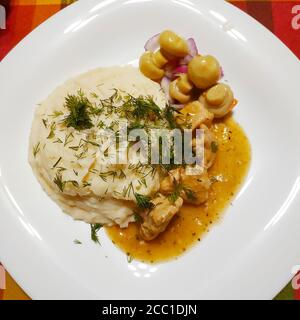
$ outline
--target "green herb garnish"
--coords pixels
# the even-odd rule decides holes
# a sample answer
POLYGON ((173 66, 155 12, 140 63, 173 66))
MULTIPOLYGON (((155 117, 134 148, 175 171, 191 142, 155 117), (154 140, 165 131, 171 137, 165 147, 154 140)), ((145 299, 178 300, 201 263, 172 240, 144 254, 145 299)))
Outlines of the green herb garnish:
POLYGON ((71 142, 73 141, 74 136, 72 132, 71 132, 67 134, 66 133, 64 144, 64 146, 66 146, 71 142))
POLYGON ((151 96, 146 96, 148 97, 141 96, 137 98, 134 97, 130 95, 129 95, 125 98, 127 99, 123 104, 123 105, 118 108, 118 112, 124 117, 129 119, 140 120, 147 120, 150 118, 161 118, 161 114, 162 112, 158 105, 156 104, 151 96))
POLYGON ((40 142, 38 142, 33 148, 33 153, 35 159, 36 157, 36 156, 40 150, 40 142))
POLYGON ((59 138, 58 138, 54 141, 52 142, 54 143, 63 143, 63 141, 59 138))
POLYGON ((133 257, 128 253, 127 254, 127 262, 130 263, 133 261, 133 257))
POLYGON ((134 215, 134 219, 136 223, 142 223, 143 222, 143 218, 142 217, 139 213, 135 212, 134 215))
POLYGON ((62 175, 59 171, 56 175, 56 176, 53 181, 57 186, 61 192, 63 192, 66 184, 66 181, 63 181, 62 176, 62 175))
POLYGON ((180 184, 176 182, 174 182, 174 189, 172 193, 171 194, 170 193, 168 197, 169 203, 170 201, 173 205, 175 203, 180 196, 181 192, 183 189, 183 188, 182 184, 180 184))
POLYGON ((183 189, 187 197, 187 199, 192 200, 190 201, 195 201, 197 200, 197 196, 195 192, 188 188, 184 187, 183 188, 183 189))
POLYGON ((53 114, 49 115, 51 116, 49 117, 56 118, 60 116, 64 114, 63 113, 62 111, 54 111, 53 114))
POLYGON ((51 125, 49 135, 48 134, 47 139, 51 139, 55 137, 55 134, 56 124, 54 121, 51 125))
POLYGON ((66 181, 66 183, 71 183, 74 187, 78 188, 79 187, 79 183, 75 180, 68 180, 70 181, 66 181))
POLYGON ((45 128, 47 128, 47 119, 42 119, 43 125, 44 123, 45 128))
POLYGON ((151 203, 151 198, 148 196, 142 195, 138 193, 135 192, 134 194, 136 199, 137 205, 139 208, 144 209, 152 209, 154 206, 152 202, 151 203))
POLYGON ((103 226, 102 225, 97 223, 98 224, 93 224, 89 225, 91 226, 91 238, 95 243, 100 244, 100 243, 97 233, 103 226))
POLYGON ((174 129, 179 127, 176 121, 175 120, 174 113, 181 113, 176 109, 174 108, 169 105, 167 105, 163 112, 164 117, 167 121, 169 125, 170 129, 174 129))
POLYGON ((83 187, 86 187, 91 186, 91 183, 87 182, 83 182, 83 187))
POLYGON ((78 91, 78 95, 68 95, 66 98, 65 103, 65 107, 69 110, 70 114, 65 118, 65 123, 67 127, 72 127, 80 131, 80 130, 89 129, 93 126, 92 122, 90 118, 90 114, 89 110, 91 106, 91 104, 87 98, 84 95, 82 91, 78 91))
POLYGON ((128 188, 124 187, 122 194, 122 195, 125 199, 127 196, 130 196, 132 190, 133 192, 134 190, 133 184, 131 181, 130 184, 126 187, 128 188))
POLYGON ((62 157, 60 157, 53 166, 53 168, 56 168, 59 163, 62 159, 62 157))
POLYGON ((72 242, 75 244, 82 244, 82 242, 77 239, 76 239, 72 242))

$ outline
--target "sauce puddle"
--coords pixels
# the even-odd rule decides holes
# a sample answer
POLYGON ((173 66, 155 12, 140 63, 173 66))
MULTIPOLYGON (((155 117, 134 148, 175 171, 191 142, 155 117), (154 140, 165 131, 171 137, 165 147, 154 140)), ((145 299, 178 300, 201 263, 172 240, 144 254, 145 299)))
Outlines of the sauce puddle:
POLYGON ((230 116, 220 121, 214 121, 213 129, 218 141, 218 150, 215 162, 209 170, 209 176, 215 181, 212 185, 208 201, 204 205, 198 206, 184 205, 180 211, 173 219, 164 233, 152 241, 146 242, 139 238, 138 224, 132 223, 125 229, 115 226, 106 228, 106 232, 114 244, 127 254, 131 258, 150 263, 156 263, 176 258, 182 254, 193 245, 201 240, 211 227, 215 223, 220 219, 224 210, 228 207, 244 181, 247 174, 251 158, 251 148, 247 137, 242 129, 233 118, 230 116))

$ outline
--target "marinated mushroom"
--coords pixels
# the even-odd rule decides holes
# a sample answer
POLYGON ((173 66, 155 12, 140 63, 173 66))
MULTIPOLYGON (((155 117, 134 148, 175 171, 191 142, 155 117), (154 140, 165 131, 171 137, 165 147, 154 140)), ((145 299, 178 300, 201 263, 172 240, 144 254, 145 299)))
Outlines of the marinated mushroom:
POLYGON ((233 93, 231 89, 228 85, 221 83, 214 86, 207 91, 201 95, 199 101, 204 105, 206 109, 213 113, 216 118, 220 118, 223 117, 231 111, 236 104, 233 93))
POLYGON ((191 98, 190 94, 193 88, 193 86, 189 80, 186 74, 181 74, 178 78, 171 82, 169 90, 170 97, 171 97, 176 100, 183 104, 188 102, 191 98))
POLYGON ((206 89, 212 86, 218 82, 221 76, 221 70, 219 62, 212 56, 209 55, 205 56, 200 56, 198 55, 192 59, 188 65, 188 76, 191 81, 197 88, 202 89, 206 89))
POLYGON ((157 81, 161 79, 164 75, 165 72, 163 68, 167 63, 168 61, 162 54, 160 51, 155 52, 155 53, 148 51, 147 51, 140 57, 139 66, 139 67, 141 71, 144 75, 152 80, 157 81))
POLYGON ((181 58, 186 56, 189 52, 188 44, 187 44, 186 40, 182 38, 172 31, 168 30, 161 32, 159 39, 160 49, 161 47, 162 52, 175 57, 177 58, 181 58))

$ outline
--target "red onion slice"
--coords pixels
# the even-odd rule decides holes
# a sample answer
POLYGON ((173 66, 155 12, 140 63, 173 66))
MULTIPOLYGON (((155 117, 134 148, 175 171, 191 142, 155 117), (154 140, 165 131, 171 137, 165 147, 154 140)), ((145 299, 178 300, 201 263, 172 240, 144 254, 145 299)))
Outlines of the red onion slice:
POLYGON ((181 65, 177 67, 174 71, 174 75, 182 74, 186 74, 188 72, 188 68, 187 65, 181 65))
POLYGON ((220 67, 220 71, 221 75, 220 78, 221 80, 224 76, 224 71, 222 67, 220 67))
POLYGON ((171 80, 165 76, 165 77, 162 78, 161 83, 161 87, 163 91, 164 92, 168 102, 171 103, 173 103, 173 99, 170 96, 169 90, 170 86, 171 80))
POLYGON ((195 40, 193 38, 189 38, 187 41, 188 46, 189 50, 189 54, 179 61, 179 64, 182 65, 187 65, 193 58, 194 57, 199 54, 198 49, 195 40))
POLYGON ((187 65, 181 65, 169 63, 169 64, 166 65, 165 70, 165 75, 168 79, 172 80, 179 76, 181 74, 186 74, 188 70, 187 65))
POLYGON ((198 54, 198 50, 195 40, 193 38, 189 38, 187 41, 189 49, 189 54, 193 57, 197 55, 198 54))
POLYGON ((159 48, 159 39, 160 33, 159 33, 155 35, 150 38, 146 43, 144 47, 145 51, 149 51, 154 52, 159 48))
POLYGON ((176 64, 172 63, 168 63, 165 67, 165 76, 168 78, 172 80, 174 77, 174 73, 176 69, 178 66, 177 62, 176 64))
POLYGON ((192 56, 189 54, 187 55, 179 61, 179 64, 182 65, 187 65, 193 58, 193 56, 192 56))

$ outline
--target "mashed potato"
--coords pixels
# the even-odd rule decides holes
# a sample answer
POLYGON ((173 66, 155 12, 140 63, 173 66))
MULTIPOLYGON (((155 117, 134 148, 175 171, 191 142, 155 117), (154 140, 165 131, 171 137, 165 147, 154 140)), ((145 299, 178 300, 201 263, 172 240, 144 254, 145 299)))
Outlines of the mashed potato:
POLYGON ((125 228, 133 218, 133 212, 135 205, 135 197, 132 189, 144 195, 152 195, 158 191, 160 182, 160 173, 147 166, 138 171, 136 166, 125 164, 103 163, 98 149, 106 142, 97 140, 99 131, 106 127, 113 128, 120 117, 114 114, 94 114, 91 118, 91 123, 89 127, 78 131, 74 127, 65 125, 65 120, 69 113, 66 104, 66 97, 81 94, 88 99, 92 106, 99 108, 99 102, 108 99, 116 92, 120 93, 117 99, 122 100, 125 93, 134 97, 145 96, 151 96, 155 102, 160 108, 164 108, 166 104, 165 97, 161 90, 159 85, 143 76, 140 71, 132 67, 112 67, 97 69, 75 77, 56 89, 47 99, 38 106, 34 118, 30 139, 29 161, 35 174, 42 186, 52 199, 56 201, 65 212, 76 219, 91 223, 99 223, 109 225, 116 223, 125 228))

